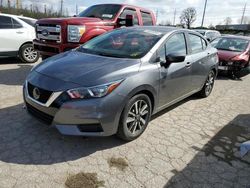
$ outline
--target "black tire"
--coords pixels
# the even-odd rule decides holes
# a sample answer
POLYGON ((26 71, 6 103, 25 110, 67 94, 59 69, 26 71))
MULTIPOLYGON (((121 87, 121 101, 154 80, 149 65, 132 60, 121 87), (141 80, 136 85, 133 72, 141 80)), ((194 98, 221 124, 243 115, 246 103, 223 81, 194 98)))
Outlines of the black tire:
POLYGON ((44 60, 48 58, 49 58, 49 56, 43 55, 41 55, 42 60, 44 60))
POLYGON ((134 140, 140 136, 145 130, 150 120, 152 111, 152 107, 150 99, 147 95, 143 94, 138 94, 130 99, 126 105, 122 113, 117 133, 117 136, 122 139, 126 141, 130 141, 134 140), (137 105, 137 109, 136 111, 136 107, 137 105))
POLYGON ((201 91, 199 92, 198 93, 199 97, 205 98, 209 96, 211 93, 213 89, 214 83, 216 76, 215 72, 212 70, 211 70, 208 75, 203 87, 201 91))
POLYGON ((27 63, 36 63, 34 62, 38 61, 39 57, 39 53, 35 51, 32 44, 28 43, 29 44, 25 44, 20 48, 19 52, 19 56, 22 62, 27 63))

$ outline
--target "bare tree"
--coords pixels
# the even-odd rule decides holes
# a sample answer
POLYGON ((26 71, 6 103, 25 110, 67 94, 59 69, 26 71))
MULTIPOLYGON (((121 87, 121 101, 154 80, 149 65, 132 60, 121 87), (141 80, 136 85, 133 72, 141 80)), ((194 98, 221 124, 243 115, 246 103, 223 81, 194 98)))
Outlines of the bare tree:
POLYGON ((180 17, 180 21, 181 25, 183 25, 188 28, 190 28, 192 24, 196 21, 197 12, 196 12, 195 8, 191 7, 188 8, 183 10, 181 15, 180 17))
POLYGON ((232 24, 232 20, 231 17, 226 17, 226 19, 224 21, 225 25, 228 25, 232 24))

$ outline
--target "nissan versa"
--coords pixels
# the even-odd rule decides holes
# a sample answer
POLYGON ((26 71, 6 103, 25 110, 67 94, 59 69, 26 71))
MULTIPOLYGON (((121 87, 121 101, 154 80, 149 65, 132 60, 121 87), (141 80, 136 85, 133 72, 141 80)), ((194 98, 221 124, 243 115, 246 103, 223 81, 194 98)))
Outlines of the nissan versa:
POLYGON ((76 49, 55 56, 36 66, 29 74, 24 85, 24 98, 28 112, 38 118, 56 126, 61 133, 66 135, 105 136, 116 134, 121 138, 128 141, 135 139, 144 132, 149 122, 151 115, 197 92, 202 97, 209 96, 213 88, 215 78, 217 74, 218 64, 217 50, 209 45, 207 41, 197 32, 188 30, 164 27, 149 27, 135 27, 118 29, 97 37, 76 49))

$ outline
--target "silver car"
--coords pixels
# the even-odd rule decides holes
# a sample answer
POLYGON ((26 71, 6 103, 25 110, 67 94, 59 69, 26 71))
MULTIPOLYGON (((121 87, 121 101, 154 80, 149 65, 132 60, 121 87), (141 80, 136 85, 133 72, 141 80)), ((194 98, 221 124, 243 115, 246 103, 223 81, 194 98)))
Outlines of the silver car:
POLYGON ((208 97, 212 91, 218 68, 217 50, 209 45, 206 39, 195 31, 165 27, 132 27, 115 30, 95 38, 87 43, 74 50, 49 58, 34 68, 27 77, 23 91, 27 111, 39 119, 53 125, 64 135, 91 136, 109 136, 115 134, 125 140, 130 141, 140 136, 145 130, 150 120, 150 116, 196 93, 203 97, 208 97))

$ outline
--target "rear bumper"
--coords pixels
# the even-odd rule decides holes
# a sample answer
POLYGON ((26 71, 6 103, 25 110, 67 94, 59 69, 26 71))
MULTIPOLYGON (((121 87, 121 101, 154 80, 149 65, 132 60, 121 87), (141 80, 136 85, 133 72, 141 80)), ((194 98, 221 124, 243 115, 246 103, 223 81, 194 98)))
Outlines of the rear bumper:
POLYGON ((81 44, 67 43, 55 43, 43 42, 36 39, 34 40, 33 41, 34 49, 39 52, 40 52, 41 55, 51 56, 67 51, 75 48, 79 46, 81 44))

